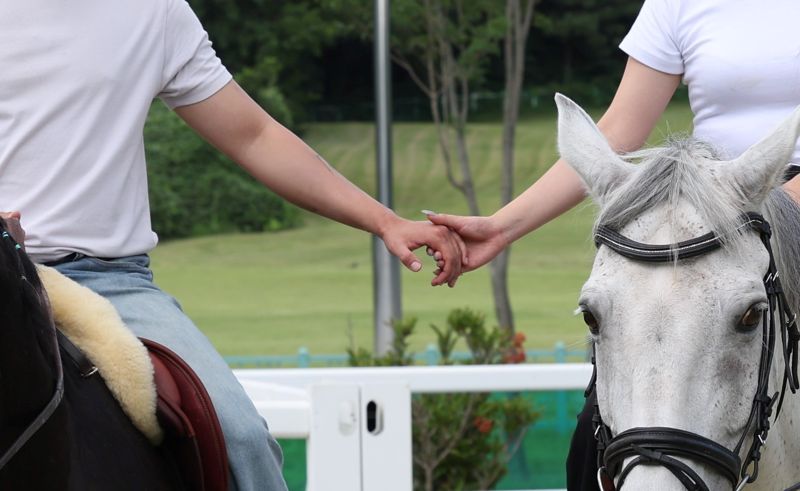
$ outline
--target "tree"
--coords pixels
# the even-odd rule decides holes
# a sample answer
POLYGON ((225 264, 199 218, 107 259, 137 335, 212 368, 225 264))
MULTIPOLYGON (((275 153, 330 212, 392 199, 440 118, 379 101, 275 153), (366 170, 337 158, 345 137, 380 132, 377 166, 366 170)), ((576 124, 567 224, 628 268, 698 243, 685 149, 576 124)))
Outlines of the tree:
MULTIPOLYGON (((503 108, 503 160, 500 195, 500 206, 509 203, 513 196, 513 180, 515 136, 524 72, 526 46, 536 0, 506 0, 505 10, 497 1, 472 0, 466 9, 464 0, 424 0, 424 2, 398 1, 393 23, 394 29, 393 58, 406 71, 428 98, 449 183, 465 197, 470 214, 480 215, 467 144, 467 125, 469 114, 471 84, 482 82, 489 58, 495 54, 502 39, 505 74, 505 90, 503 108)), ((501 327, 514 331, 514 324, 507 283, 509 251, 505 250, 489 264, 496 317, 501 327)))
MULTIPOLYGON (((191 0, 192 6, 208 32, 220 57, 231 71, 237 74, 237 80, 271 113, 276 106, 282 114, 292 114, 296 119, 303 120, 305 109, 318 100, 323 89, 324 78, 318 60, 324 48, 353 32, 345 17, 350 14, 341 12, 342 6, 335 0, 294 0, 290 2, 270 0, 241 0, 234 2, 226 0, 191 0), (246 71, 246 77, 240 75, 246 71)), ((363 1, 361 6, 354 3, 350 8, 364 10, 363 1)))
MULTIPOLYGON (((536 0, 506 0, 506 26, 504 40, 505 87, 503 105, 503 150, 500 201, 501 206, 508 204, 513 198, 516 127, 518 123, 520 100, 525 70, 525 55, 528 37, 533 17, 536 0)), ((510 251, 509 246, 490 263, 490 270, 496 313, 500 325, 514 329, 513 315, 509 299, 507 274, 510 251)))
POLYGON ((539 79, 539 83, 558 83, 574 97, 583 97, 591 104, 606 105, 614 94, 626 56, 618 48, 618 44, 628 31, 641 6, 641 0, 538 0, 532 47, 538 66, 549 67, 547 80, 539 79))

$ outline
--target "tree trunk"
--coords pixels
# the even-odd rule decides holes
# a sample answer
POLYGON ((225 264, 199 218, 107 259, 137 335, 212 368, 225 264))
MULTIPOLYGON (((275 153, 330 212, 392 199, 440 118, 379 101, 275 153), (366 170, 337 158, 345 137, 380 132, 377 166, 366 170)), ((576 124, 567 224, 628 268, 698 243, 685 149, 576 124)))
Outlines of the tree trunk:
MULTIPOLYGON (((410 61, 398 55, 394 58, 411 76, 413 80, 428 96, 449 183, 463 195, 471 215, 481 215, 474 184, 466 138, 466 131, 469 109, 469 77, 456 55, 465 51, 457 36, 453 38, 448 22, 446 9, 440 0, 424 0, 423 6, 425 30, 424 48, 421 60, 426 76, 419 76, 410 61)), ((509 203, 513 197, 515 135, 524 73, 524 55, 536 0, 506 0, 506 17, 507 25, 504 41, 505 85, 502 142, 503 151, 500 187, 500 206, 509 203)), ((514 324, 507 283, 509 253, 508 249, 497 256, 489 265, 492 290, 497 320, 500 326, 513 332, 514 324)), ((457 24, 463 22, 463 3, 456 2, 457 24)))
MULTIPOLYGON (((519 0, 506 0, 506 19, 507 25, 504 46, 505 90, 503 108, 503 142, 502 172, 500 186, 500 203, 501 207, 509 203, 513 196, 516 127, 519 115, 519 105, 524 75, 524 64, 526 43, 532 20, 536 0, 527 0, 523 10, 519 0)), ((496 257, 490 264, 492 286, 494 297, 496 314, 500 327, 513 332, 515 328, 509 295, 507 282, 510 247, 496 257)))
POLYGON ((496 317, 500 328, 514 331, 514 325, 513 312, 511 308, 507 277, 509 254, 509 249, 506 249, 496 256, 489 264, 490 274, 496 317))

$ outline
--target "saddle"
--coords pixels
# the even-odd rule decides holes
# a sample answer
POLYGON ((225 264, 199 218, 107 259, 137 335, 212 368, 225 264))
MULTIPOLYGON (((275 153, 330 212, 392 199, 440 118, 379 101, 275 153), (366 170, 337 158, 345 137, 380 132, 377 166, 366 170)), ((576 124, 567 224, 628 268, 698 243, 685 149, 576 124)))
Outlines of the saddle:
POLYGON ((154 379, 158 395, 157 408, 157 415, 165 433, 164 443, 175 458, 181 471, 186 489, 205 491, 226 491, 228 483, 228 459, 223 435, 214 409, 209 396, 195 372, 177 355, 167 348, 153 341, 140 338, 147 350, 154 369, 154 379))
POLYGON ((55 323, 59 330, 59 343, 86 378, 98 371, 109 389, 133 423, 153 444, 164 446, 177 465, 186 489, 205 491, 228 491, 228 461, 224 438, 210 397, 195 373, 178 355, 162 345, 148 339, 137 339, 127 328, 110 302, 48 267, 38 266, 38 272, 48 295, 55 323))

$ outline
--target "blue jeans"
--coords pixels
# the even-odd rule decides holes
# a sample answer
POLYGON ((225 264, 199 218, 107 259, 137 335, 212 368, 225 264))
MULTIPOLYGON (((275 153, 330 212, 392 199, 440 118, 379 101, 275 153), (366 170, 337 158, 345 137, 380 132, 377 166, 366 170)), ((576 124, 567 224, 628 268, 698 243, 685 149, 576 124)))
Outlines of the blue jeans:
POLYGON ((137 336, 151 339, 172 349, 192 367, 203 382, 214 403, 225 438, 231 472, 230 481, 232 490, 285 491, 286 487, 281 471, 282 455, 280 448, 269 432, 266 422, 260 416, 249 398, 223 359, 216 351, 209 341, 183 312, 176 300, 154 285, 147 254, 110 260, 84 257, 55 266, 61 273, 105 297, 115 306, 123 320, 137 336))

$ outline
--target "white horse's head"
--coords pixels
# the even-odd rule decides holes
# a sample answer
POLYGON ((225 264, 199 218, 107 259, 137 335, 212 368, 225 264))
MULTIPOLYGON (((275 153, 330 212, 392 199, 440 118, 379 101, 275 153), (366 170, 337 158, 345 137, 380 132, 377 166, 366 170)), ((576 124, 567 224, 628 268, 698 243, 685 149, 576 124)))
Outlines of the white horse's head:
MULTIPOLYGON (((711 148, 690 138, 624 158, 614 152, 589 116, 573 102, 558 94, 560 154, 582 178, 600 210, 597 224, 607 226, 634 241, 647 244, 673 244, 714 232, 725 240, 722 249, 687 260, 650 263, 628 259, 604 246, 599 247, 590 277, 581 291, 579 303, 595 343, 597 374, 596 390, 603 419, 614 435, 636 427, 668 427, 699 434, 732 450, 745 431, 756 389, 762 343, 762 313, 768 306, 763 281, 770 258, 757 232, 742 227, 741 213, 761 210, 778 182, 791 155, 800 129, 800 110, 796 112, 772 134, 733 161, 719 161, 711 148)), ((625 481, 625 489, 674 490, 684 488, 669 470, 658 466, 644 465, 633 468, 625 481)), ((709 465, 681 457, 712 489, 731 489, 731 484, 709 465)), ((777 354, 772 372, 783 374, 783 357, 777 354)), ((780 389, 780 379, 774 375, 769 394, 780 389)), ((753 439, 750 435, 743 446, 742 455, 753 439)))

